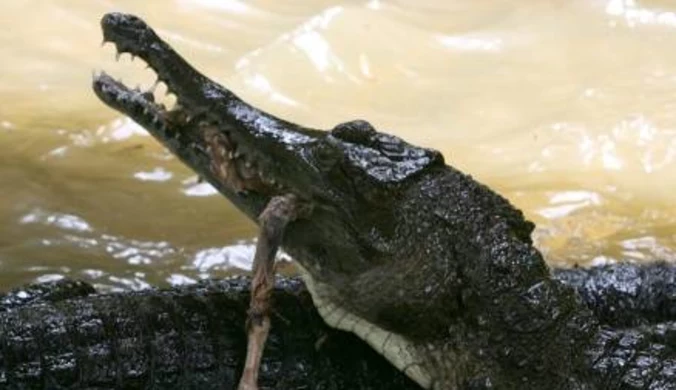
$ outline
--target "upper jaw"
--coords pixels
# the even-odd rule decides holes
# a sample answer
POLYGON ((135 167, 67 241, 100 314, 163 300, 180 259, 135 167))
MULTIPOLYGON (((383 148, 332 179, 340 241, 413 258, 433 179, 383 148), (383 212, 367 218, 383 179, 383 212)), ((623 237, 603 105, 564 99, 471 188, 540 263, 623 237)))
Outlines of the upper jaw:
POLYGON ((111 42, 116 46, 118 59, 122 53, 129 53, 133 58, 138 57, 144 60, 152 70, 156 72, 158 80, 165 83, 169 92, 173 93, 181 99, 195 93, 195 85, 210 81, 196 70, 155 33, 143 20, 133 15, 118 13, 108 13, 103 16, 100 22, 103 34, 103 43, 111 42))
POLYGON ((300 153, 307 145, 317 139, 321 132, 304 128, 279 119, 248 105, 228 90, 199 73, 182 58, 149 27, 140 19, 131 15, 112 13, 104 16, 101 21, 105 42, 112 42, 120 53, 129 53, 142 59, 157 73, 158 81, 166 83, 168 92, 176 95, 176 107, 169 109, 154 101, 153 93, 129 88, 104 73, 94 76, 92 87, 96 95, 110 107, 128 116, 146 129, 184 162, 218 189, 251 217, 255 218, 269 197, 282 192, 299 192, 295 190, 314 180, 300 153))

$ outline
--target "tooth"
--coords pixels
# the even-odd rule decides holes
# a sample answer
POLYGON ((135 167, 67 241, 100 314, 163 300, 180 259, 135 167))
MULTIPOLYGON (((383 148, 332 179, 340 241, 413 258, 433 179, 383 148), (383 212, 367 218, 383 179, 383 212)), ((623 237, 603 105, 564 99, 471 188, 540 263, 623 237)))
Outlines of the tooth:
POLYGON ((143 99, 147 100, 146 101, 154 103, 155 99, 154 100, 154 95, 150 92, 145 92, 141 93, 140 88, 139 86, 137 92, 138 93, 139 93, 143 99))
POLYGON ((234 158, 239 158, 241 155, 240 151, 236 150, 234 153, 234 158))
POLYGON ((154 82, 154 84, 149 88, 149 92, 150 92, 154 93, 156 88, 157 88, 160 83, 161 82, 159 78, 154 82))
POLYGON ((269 182, 271 186, 272 185, 274 186, 276 184, 276 180, 275 179, 271 179, 269 182))
POLYGON ((252 166, 251 162, 247 161, 245 163, 245 167, 247 168, 251 168, 252 166))
POLYGON ((228 158, 231 159, 235 158, 235 156, 233 152, 231 150, 228 154, 228 158))

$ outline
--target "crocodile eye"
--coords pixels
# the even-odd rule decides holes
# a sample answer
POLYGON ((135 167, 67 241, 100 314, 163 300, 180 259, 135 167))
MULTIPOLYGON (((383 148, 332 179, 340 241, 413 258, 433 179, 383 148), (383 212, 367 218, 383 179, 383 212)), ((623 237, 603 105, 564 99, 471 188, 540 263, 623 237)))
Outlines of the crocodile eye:
POLYGON ((318 168, 323 171, 328 171, 332 169, 334 165, 338 162, 342 154, 340 150, 337 146, 332 143, 328 141, 318 142, 313 151, 313 156, 318 168))
POLYGON ((336 125, 331 132, 331 135, 337 138, 347 142, 366 145, 371 143, 372 139, 376 132, 372 125, 366 121, 362 120, 356 120, 336 125))
POLYGON ((406 155, 406 148, 403 142, 399 138, 384 134, 382 134, 377 137, 378 145, 379 150, 384 154, 389 157, 400 157, 406 155))

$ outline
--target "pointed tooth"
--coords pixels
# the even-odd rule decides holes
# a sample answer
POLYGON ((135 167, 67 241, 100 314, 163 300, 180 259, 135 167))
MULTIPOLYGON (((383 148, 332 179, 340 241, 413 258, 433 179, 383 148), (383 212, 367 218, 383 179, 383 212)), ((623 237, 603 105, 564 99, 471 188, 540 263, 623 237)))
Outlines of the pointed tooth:
MULTIPOLYGON (((159 78, 158 78, 151 87, 150 87, 148 91, 154 93, 156 89, 161 82, 159 78)), ((149 68, 149 65, 148 66, 149 68)))
POLYGON ((155 101, 155 99, 153 93, 148 91, 141 93, 140 88, 140 86, 138 92, 140 93, 143 98, 150 102, 154 103, 155 101))
POLYGON ((252 166, 251 162, 247 161, 245 163, 245 167, 247 168, 251 168, 252 166))
POLYGON ((241 152, 237 150, 235 150, 234 153, 234 158, 239 158, 241 156, 241 152))
POLYGON ((231 159, 235 158, 234 154, 231 150, 228 154, 228 158, 231 159))

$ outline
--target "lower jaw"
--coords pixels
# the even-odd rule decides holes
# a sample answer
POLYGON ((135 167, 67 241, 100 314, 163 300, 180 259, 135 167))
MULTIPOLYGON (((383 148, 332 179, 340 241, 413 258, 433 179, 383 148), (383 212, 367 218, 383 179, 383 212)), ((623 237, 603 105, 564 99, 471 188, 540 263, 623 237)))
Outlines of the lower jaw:
POLYGON ((314 304, 323 320, 331 327, 353 333, 366 342, 374 349, 385 357, 392 364, 425 389, 430 389, 433 383, 432 376, 425 366, 425 359, 420 356, 420 349, 415 344, 398 334, 383 329, 352 312, 345 309, 335 297, 338 292, 333 291, 332 287, 316 280, 309 271, 297 262, 293 262, 296 267, 313 299, 314 304))

